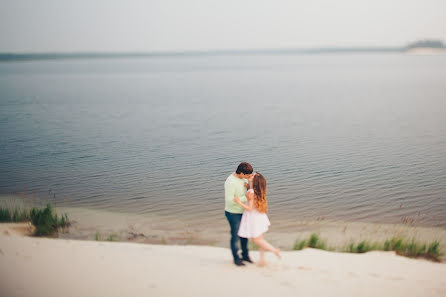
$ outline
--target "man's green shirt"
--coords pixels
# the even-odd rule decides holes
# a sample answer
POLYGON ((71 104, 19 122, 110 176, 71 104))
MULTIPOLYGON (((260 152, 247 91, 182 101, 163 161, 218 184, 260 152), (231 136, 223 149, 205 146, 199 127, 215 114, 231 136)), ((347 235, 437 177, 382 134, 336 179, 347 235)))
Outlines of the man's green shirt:
POLYGON ((225 190, 225 211, 232 213, 236 213, 241 214, 245 210, 241 206, 234 202, 234 198, 237 196, 243 204, 247 202, 246 194, 247 190, 244 184, 248 182, 246 179, 242 179, 238 178, 232 174, 226 179, 224 186, 225 190))

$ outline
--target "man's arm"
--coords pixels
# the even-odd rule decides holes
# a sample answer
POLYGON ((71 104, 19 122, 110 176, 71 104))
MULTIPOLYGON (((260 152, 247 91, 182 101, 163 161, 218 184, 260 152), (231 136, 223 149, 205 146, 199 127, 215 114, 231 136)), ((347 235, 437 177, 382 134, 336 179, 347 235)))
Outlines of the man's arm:
POLYGON ((232 183, 225 183, 224 188, 225 186, 225 201, 228 202, 233 202, 233 200, 235 196, 235 185, 232 183))
POLYGON ((247 193, 246 197, 248 200, 248 205, 245 204, 241 202, 239 198, 237 197, 234 198, 234 202, 238 204, 239 205, 245 209, 243 210, 251 211, 254 207, 254 202, 253 195, 250 191, 249 193, 247 193))

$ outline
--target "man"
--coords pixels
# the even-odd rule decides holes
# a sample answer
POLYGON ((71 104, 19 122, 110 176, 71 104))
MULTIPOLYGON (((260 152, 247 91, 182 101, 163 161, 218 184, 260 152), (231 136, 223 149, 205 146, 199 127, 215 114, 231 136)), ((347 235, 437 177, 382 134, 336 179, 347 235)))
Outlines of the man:
POLYGON ((234 202, 234 198, 237 196, 243 204, 247 202, 246 194, 248 186, 249 188, 248 179, 252 176, 253 168, 248 162, 243 162, 238 165, 236 172, 232 173, 226 180, 224 185, 225 191, 225 214, 230 226, 231 237, 230 244, 235 265, 240 266, 244 266, 243 261, 253 263, 249 257, 247 243, 248 245, 248 239, 239 237, 238 232, 242 216, 244 210, 241 206, 234 202), (242 251, 242 257, 241 259, 238 253, 239 250, 238 245, 239 240, 242 251))

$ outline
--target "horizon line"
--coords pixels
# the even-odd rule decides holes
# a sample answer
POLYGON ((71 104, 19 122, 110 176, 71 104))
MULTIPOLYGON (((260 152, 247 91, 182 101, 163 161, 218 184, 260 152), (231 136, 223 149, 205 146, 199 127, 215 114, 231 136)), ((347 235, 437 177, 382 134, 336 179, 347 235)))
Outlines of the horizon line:
POLYGON ((308 48, 274 48, 252 49, 223 49, 201 50, 149 51, 69 51, 62 51, 18 52, 10 51, 0 52, 0 61, 46 60, 53 59, 72 59, 95 58, 155 57, 168 57, 191 56, 212 56, 235 55, 260 55, 264 54, 268 55, 305 54, 352 53, 375 53, 404 52, 410 49, 411 45, 403 46, 380 46, 340 47, 332 46, 308 48))
POLYGON ((355 52, 402 52, 406 50, 406 47, 396 46, 377 46, 375 47, 329 47, 307 48, 275 48, 253 49, 224 49, 202 50, 188 50, 166 51, 77 51, 73 51, 23 52, 18 52, 10 51, 0 52, 0 61, 31 60, 64 59, 87 58, 107 58, 130 57, 156 57, 195 56, 210 56, 233 55, 247 55, 270 54, 274 55, 287 54, 311 54, 355 52))

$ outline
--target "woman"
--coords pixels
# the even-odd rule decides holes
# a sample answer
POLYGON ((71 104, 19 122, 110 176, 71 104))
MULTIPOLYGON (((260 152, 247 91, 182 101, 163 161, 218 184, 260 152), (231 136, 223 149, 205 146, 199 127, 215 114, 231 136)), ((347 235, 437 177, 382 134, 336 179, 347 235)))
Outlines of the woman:
POLYGON ((264 251, 268 251, 273 252, 280 259, 280 250, 274 247, 263 238, 263 234, 267 231, 270 225, 270 222, 266 214, 268 210, 266 192, 266 179, 260 173, 256 173, 250 180, 251 188, 247 193, 246 196, 248 200, 248 205, 241 202, 238 197, 233 198, 235 202, 244 208, 244 212, 241 221, 238 233, 239 236, 245 238, 252 238, 252 241, 259 247, 260 257, 259 266, 266 266, 264 251))

